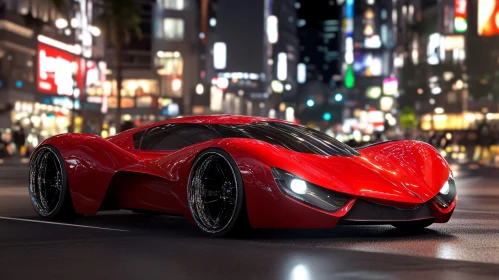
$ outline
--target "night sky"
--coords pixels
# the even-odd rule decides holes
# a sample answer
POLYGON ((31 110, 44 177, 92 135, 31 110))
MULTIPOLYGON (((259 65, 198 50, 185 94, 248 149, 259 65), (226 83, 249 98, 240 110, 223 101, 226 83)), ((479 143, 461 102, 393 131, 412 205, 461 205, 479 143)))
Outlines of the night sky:
POLYGON ((298 9, 298 18, 307 20, 307 28, 313 28, 322 29, 322 21, 330 19, 337 19, 339 9, 336 4, 336 0, 302 0, 298 1, 301 5, 300 9, 298 9))

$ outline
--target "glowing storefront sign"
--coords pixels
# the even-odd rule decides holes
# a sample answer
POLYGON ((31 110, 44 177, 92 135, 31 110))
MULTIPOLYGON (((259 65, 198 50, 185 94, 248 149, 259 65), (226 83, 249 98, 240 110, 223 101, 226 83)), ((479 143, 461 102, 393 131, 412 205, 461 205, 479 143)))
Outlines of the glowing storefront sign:
POLYGON ((267 18, 267 35, 269 43, 274 44, 278 42, 278 19, 276 16, 272 15, 267 18))
POLYGON ((436 65, 440 63, 439 56, 439 50, 441 42, 441 35, 438 33, 434 33, 429 36, 429 38, 427 48, 427 60, 428 64, 432 65, 436 65))
POLYGON ((37 38, 38 42, 42 43, 46 45, 54 47, 74 54, 76 55, 80 55, 82 50, 81 51, 81 46, 77 45, 70 45, 56 40, 46 36, 42 35, 38 35, 37 38))
POLYGON ((72 63, 74 57, 72 54, 44 44, 38 43, 38 57, 37 86, 39 92, 60 95, 73 95, 73 73, 76 69, 78 87, 81 91, 83 71, 81 60, 77 60, 81 63, 72 63))
POLYGON ((214 112, 218 112, 222 110, 223 102, 222 104, 223 99, 223 95, 224 95, 222 90, 215 86, 212 86, 210 89, 210 110, 214 112))
POLYGON ((499 0, 478 0, 478 35, 483 36, 493 36, 499 34, 499 21, 497 20, 497 16, 499 12, 499 0))
POLYGON ((352 63, 354 62, 354 55, 353 53, 354 49, 353 45, 354 17, 354 0, 346 0, 344 14, 343 31, 345 35, 345 52, 344 56, 345 58, 345 62, 347 65, 345 73, 345 87, 349 88, 353 87, 355 83, 355 79, 352 67, 352 63))
POLYGON ((282 52, 278 54, 277 71, 277 78, 282 81, 286 80, 287 78, 287 70, 288 72, 287 65, 287 54, 283 52, 282 52))
POLYGON ((452 35, 450 36, 445 36, 444 39, 444 47, 445 51, 450 51, 456 49, 464 49, 465 47, 465 40, 464 35, 452 35))

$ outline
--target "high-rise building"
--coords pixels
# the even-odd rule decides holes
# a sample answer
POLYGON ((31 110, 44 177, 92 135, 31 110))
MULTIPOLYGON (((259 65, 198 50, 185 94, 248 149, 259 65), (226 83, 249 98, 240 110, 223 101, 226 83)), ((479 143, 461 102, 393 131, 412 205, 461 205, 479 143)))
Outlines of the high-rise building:
POLYGON ((442 130, 446 131, 475 129, 486 123, 494 123, 499 119, 499 115, 493 114, 499 112, 499 99, 495 93, 499 88, 499 73, 496 69, 499 57, 498 38, 495 32, 494 9, 499 2, 482 0, 476 1, 460 0, 424 1, 398 1, 399 29, 397 43, 401 51, 405 45, 406 52, 398 51, 395 56, 396 71, 400 77, 401 96, 399 101, 402 106, 413 108, 417 116, 421 116, 420 123, 423 130, 442 130), (406 16, 415 10, 416 18, 412 23, 406 16))
MULTIPOLYGON (((158 120, 157 116, 159 111, 158 104, 160 92, 160 82, 157 74, 153 66, 153 58, 155 53, 153 50, 153 17, 156 4, 156 0, 138 0, 137 6, 140 19, 140 26, 141 34, 140 38, 134 31, 130 31, 130 42, 123 44, 120 61, 122 69, 122 82, 121 103, 122 113, 120 122, 131 121, 138 125, 147 122, 158 120)), ((107 101, 108 110, 106 116, 106 122, 112 127, 115 123, 115 115, 117 104, 117 89, 116 84, 117 74, 115 56, 116 49, 111 40, 107 40, 106 56, 108 65, 110 69, 110 74, 105 89, 105 95, 108 96, 107 101)))
POLYGON ((200 53, 199 48, 200 42, 206 38, 206 34, 201 31, 200 21, 200 14, 201 6, 203 1, 193 0, 157 0, 155 8, 152 39, 154 59, 154 67, 160 78, 160 95, 159 104, 161 115, 166 116, 171 116, 192 114, 192 100, 196 90, 196 86, 199 81, 199 76, 200 53))
POLYGON ((334 1, 298 1, 296 5, 299 17, 297 24, 299 32, 300 46, 300 65, 299 70, 306 73, 300 80, 297 112, 299 120, 306 123, 312 122, 339 123, 342 117, 342 103, 343 95, 341 91, 343 83, 340 75, 342 59, 340 53, 341 25, 341 7, 334 1))
MULTIPOLYGON (((394 124, 392 116, 397 113, 396 108, 396 99, 398 95, 398 80, 395 75, 393 67, 393 59, 392 54, 394 50, 396 38, 395 39, 396 28, 393 24, 397 19, 398 14, 394 6, 399 1, 385 0, 372 1, 350 0, 345 0, 342 6, 343 21, 342 40, 342 53, 343 63, 342 68, 346 98, 344 116, 349 126, 344 125, 345 132, 351 132, 351 127, 357 127, 363 132, 369 134, 386 130, 385 118, 392 120, 387 124, 394 124)), ((414 17, 413 10, 405 10, 409 17, 414 17)))
MULTIPOLYGON (((202 63, 200 74, 201 83, 209 97, 209 107, 204 110, 214 113, 222 113, 256 115, 278 117, 285 117, 286 105, 282 103, 296 94, 297 90, 297 84, 298 40, 296 34, 296 12, 293 0, 243 0, 239 1, 223 0, 207 2, 201 1, 202 26, 206 26, 205 40, 201 48, 206 51, 201 55, 202 63)), ((203 94, 198 94, 195 99, 204 99, 203 94)))

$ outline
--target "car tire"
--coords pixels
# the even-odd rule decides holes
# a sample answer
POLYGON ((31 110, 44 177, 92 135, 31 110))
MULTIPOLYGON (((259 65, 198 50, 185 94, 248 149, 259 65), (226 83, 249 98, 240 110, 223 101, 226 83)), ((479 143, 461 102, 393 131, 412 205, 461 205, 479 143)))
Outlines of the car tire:
POLYGON ((69 188, 66 169, 65 162, 58 150, 54 147, 49 145, 45 145, 38 148, 31 158, 29 166, 29 193, 32 205, 39 216, 46 220, 59 221, 72 221, 84 216, 75 212, 69 188))
POLYGON ((397 229, 404 230, 420 230, 428 227, 434 223, 434 220, 432 219, 427 219, 429 220, 411 221, 409 222, 405 222, 395 223, 391 225, 397 228, 397 229))
POLYGON ((224 237, 245 234, 250 228, 246 208, 244 187, 242 177, 237 165, 230 155, 224 151, 220 149, 211 148, 203 151, 198 155, 194 161, 190 172, 188 184, 188 202, 190 212, 197 226, 206 234, 216 237, 224 237))

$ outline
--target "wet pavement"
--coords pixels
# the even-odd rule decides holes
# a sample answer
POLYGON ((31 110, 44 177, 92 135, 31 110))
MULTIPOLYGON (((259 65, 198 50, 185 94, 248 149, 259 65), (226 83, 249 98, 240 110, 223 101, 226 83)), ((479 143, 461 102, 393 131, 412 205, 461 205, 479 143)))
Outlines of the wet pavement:
POLYGON ((99 279, 103 278, 122 279, 289 279, 297 280, 326 279, 499 279, 499 182, 498 178, 470 177, 457 179, 459 195, 458 206, 450 223, 434 225, 423 231, 410 233, 398 231, 389 226, 344 226, 329 230, 297 231, 271 230, 255 230, 250 236, 240 239, 214 239, 203 235, 180 218, 134 214, 128 211, 106 212, 96 216, 85 217, 74 224, 40 223, 30 204, 27 193, 27 165, 20 164, 0 165, 0 279, 99 279))

